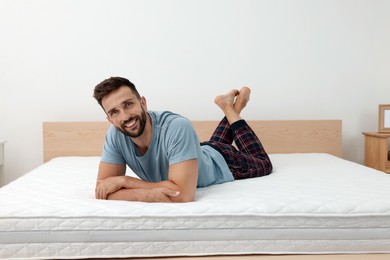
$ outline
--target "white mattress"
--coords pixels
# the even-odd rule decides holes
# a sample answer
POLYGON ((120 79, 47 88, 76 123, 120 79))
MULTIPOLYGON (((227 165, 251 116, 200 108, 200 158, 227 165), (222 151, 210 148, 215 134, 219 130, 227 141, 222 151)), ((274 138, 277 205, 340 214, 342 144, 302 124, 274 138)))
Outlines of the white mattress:
POLYGON ((390 253, 390 175, 326 154, 270 154, 275 171, 267 177, 244 180, 198 189, 195 202, 178 204, 94 200, 94 190, 99 157, 66 157, 56 158, 0 189, 0 258, 46 259, 167 256, 239 254, 302 254, 339 253, 390 253))

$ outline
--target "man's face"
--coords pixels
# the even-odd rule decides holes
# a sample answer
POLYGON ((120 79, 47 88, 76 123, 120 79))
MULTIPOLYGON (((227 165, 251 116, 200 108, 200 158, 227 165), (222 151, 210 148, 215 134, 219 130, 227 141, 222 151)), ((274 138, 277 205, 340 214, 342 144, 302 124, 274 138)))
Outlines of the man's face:
POLYGON ((107 115, 108 120, 120 131, 125 134, 133 138, 139 137, 144 131, 147 119, 146 110, 146 101, 144 97, 139 100, 129 87, 123 86, 118 89, 113 91, 104 97, 103 96, 102 103, 103 107, 107 115))

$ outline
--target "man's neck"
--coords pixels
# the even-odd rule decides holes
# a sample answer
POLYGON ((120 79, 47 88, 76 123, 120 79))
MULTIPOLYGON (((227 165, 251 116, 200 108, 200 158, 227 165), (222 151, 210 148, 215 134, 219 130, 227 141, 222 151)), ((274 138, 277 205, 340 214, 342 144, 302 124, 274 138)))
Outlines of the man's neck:
POLYGON ((144 131, 139 137, 135 138, 131 138, 134 143, 137 147, 142 156, 143 155, 147 152, 152 140, 152 124, 151 119, 149 114, 147 112, 147 116, 146 123, 144 131))

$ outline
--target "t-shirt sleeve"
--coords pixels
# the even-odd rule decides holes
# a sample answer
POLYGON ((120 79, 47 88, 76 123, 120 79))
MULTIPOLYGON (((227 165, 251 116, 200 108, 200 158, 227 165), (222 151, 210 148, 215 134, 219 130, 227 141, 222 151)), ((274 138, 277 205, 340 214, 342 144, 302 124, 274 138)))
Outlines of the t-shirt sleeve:
POLYGON ((125 164, 125 161, 120 150, 121 149, 119 143, 120 136, 116 133, 116 129, 112 126, 111 125, 107 132, 105 142, 103 146, 103 150, 101 158, 102 163, 103 162, 115 164, 125 164))
POLYGON ((166 140, 166 150, 168 155, 169 165, 193 159, 197 159, 199 156, 200 146, 198 137, 192 124, 188 119, 184 118, 175 118, 170 124, 166 132, 167 136, 166 140))

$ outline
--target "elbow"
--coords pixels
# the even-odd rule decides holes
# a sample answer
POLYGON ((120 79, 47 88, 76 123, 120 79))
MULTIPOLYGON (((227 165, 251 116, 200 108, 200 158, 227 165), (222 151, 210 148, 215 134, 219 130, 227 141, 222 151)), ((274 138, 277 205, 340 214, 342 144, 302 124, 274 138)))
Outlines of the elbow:
POLYGON ((172 197, 171 200, 172 202, 177 203, 183 203, 194 202, 195 200, 195 194, 185 194, 181 195, 180 193, 180 195, 176 197, 172 197))
POLYGON ((177 202, 182 203, 194 202, 195 200, 195 198, 185 198, 181 199, 180 201, 177 202))

